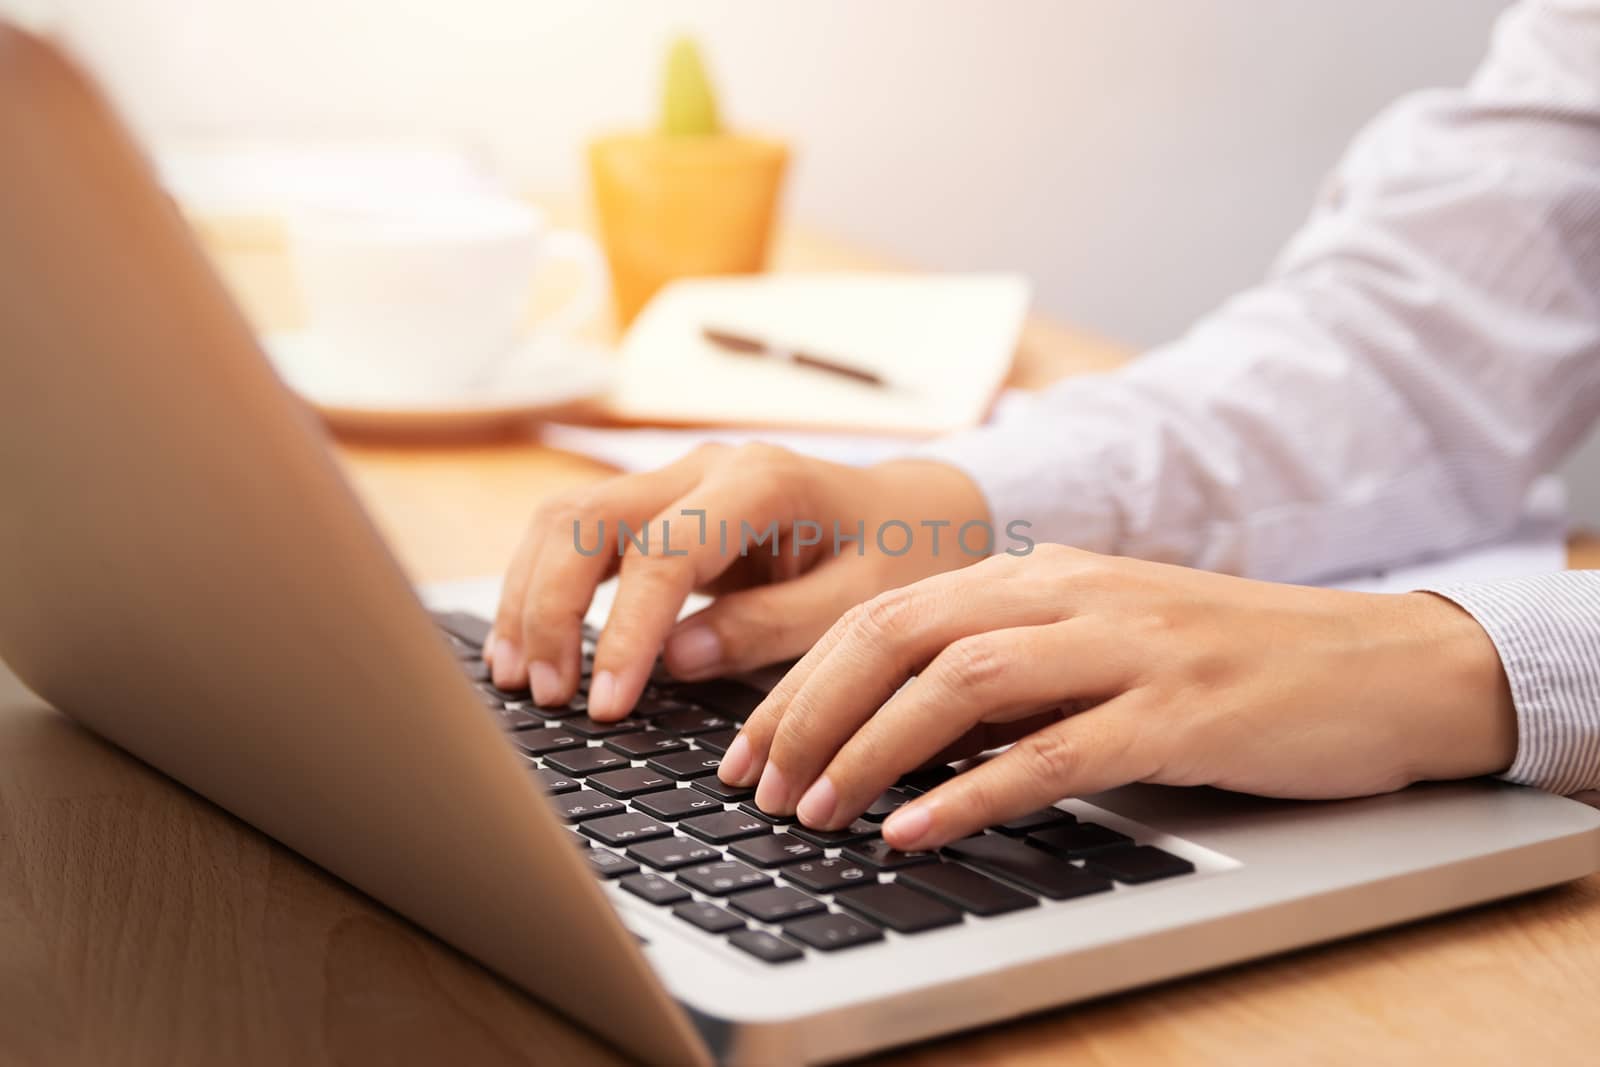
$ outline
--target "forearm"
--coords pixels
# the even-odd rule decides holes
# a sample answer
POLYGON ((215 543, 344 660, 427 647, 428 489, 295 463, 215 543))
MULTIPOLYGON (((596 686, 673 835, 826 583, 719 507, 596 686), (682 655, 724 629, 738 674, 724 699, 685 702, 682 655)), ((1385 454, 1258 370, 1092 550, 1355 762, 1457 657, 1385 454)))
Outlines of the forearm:
POLYGON ((1190 334, 1113 375, 1065 382, 1041 399, 1031 415, 928 450, 969 473, 984 490, 997 523, 1030 520, 1037 539, 1275 579, 1306 580, 1395 562, 1495 537, 1518 520, 1530 484, 1576 444, 1600 407, 1600 245, 1591 238, 1600 209, 1600 76, 1581 60, 1600 49, 1596 20, 1532 4, 1506 23, 1492 57, 1470 90, 1416 97, 1392 109, 1359 139, 1332 179, 1323 202, 1266 281, 1200 322, 1190 334))

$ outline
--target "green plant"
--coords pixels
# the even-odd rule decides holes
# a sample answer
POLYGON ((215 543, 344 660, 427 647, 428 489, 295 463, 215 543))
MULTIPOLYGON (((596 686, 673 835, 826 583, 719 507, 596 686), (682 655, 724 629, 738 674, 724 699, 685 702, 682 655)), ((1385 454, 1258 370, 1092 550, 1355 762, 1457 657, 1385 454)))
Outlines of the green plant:
POLYGON ((669 136, 710 136, 721 132, 716 95, 702 62, 698 47, 692 39, 684 37, 674 42, 666 58, 660 133, 669 136))

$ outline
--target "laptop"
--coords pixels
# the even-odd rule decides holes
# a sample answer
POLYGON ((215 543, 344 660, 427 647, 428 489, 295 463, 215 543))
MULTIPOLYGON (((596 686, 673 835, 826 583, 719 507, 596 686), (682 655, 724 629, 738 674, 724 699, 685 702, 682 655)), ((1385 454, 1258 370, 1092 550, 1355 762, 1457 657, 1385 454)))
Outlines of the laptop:
POLYGON ((1211 791, 1134 787, 1063 802, 925 857, 886 853, 877 831, 886 812, 953 770, 913 773, 848 831, 822 835, 768 816, 709 772, 761 692, 736 679, 688 687, 657 678, 638 716, 617 728, 589 721, 581 704, 546 710, 490 686, 477 659, 482 603, 422 604, 346 485, 317 424, 280 383, 148 164, 92 85, 49 44, 0 25, 0 482, 0 659, 51 705, 424 927, 645 1064, 774 1064, 833 1061, 1575 879, 1600 868, 1600 812, 1561 798, 1490 781, 1439 784, 1342 803, 1280 803, 1211 791))

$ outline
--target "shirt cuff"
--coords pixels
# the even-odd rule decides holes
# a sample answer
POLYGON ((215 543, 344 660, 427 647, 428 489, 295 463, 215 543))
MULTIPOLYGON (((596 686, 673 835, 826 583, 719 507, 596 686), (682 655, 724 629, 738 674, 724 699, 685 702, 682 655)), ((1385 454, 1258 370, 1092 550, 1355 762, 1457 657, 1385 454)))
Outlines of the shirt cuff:
POLYGON ((1571 571, 1507 581, 1426 589, 1456 603, 1474 617, 1493 641, 1510 684, 1518 722, 1518 746, 1515 760, 1502 778, 1564 795, 1600 788, 1600 571, 1571 571))

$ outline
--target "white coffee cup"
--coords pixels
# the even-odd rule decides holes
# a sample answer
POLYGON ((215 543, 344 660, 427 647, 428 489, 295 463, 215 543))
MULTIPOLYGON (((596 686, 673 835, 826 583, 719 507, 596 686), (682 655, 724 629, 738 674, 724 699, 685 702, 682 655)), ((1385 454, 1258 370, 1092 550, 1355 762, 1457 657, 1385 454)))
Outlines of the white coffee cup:
POLYGON ((491 194, 445 194, 397 201, 378 199, 364 207, 298 211, 289 221, 288 232, 309 333, 317 340, 318 359, 340 364, 322 368, 327 378, 347 383, 369 398, 397 402, 429 402, 483 388, 502 365, 529 341, 528 322, 536 276, 551 259, 572 260, 581 278, 570 300, 535 326, 540 336, 567 334, 597 313, 606 291, 606 277, 599 247, 583 233, 548 230, 540 213, 522 201, 491 194))

